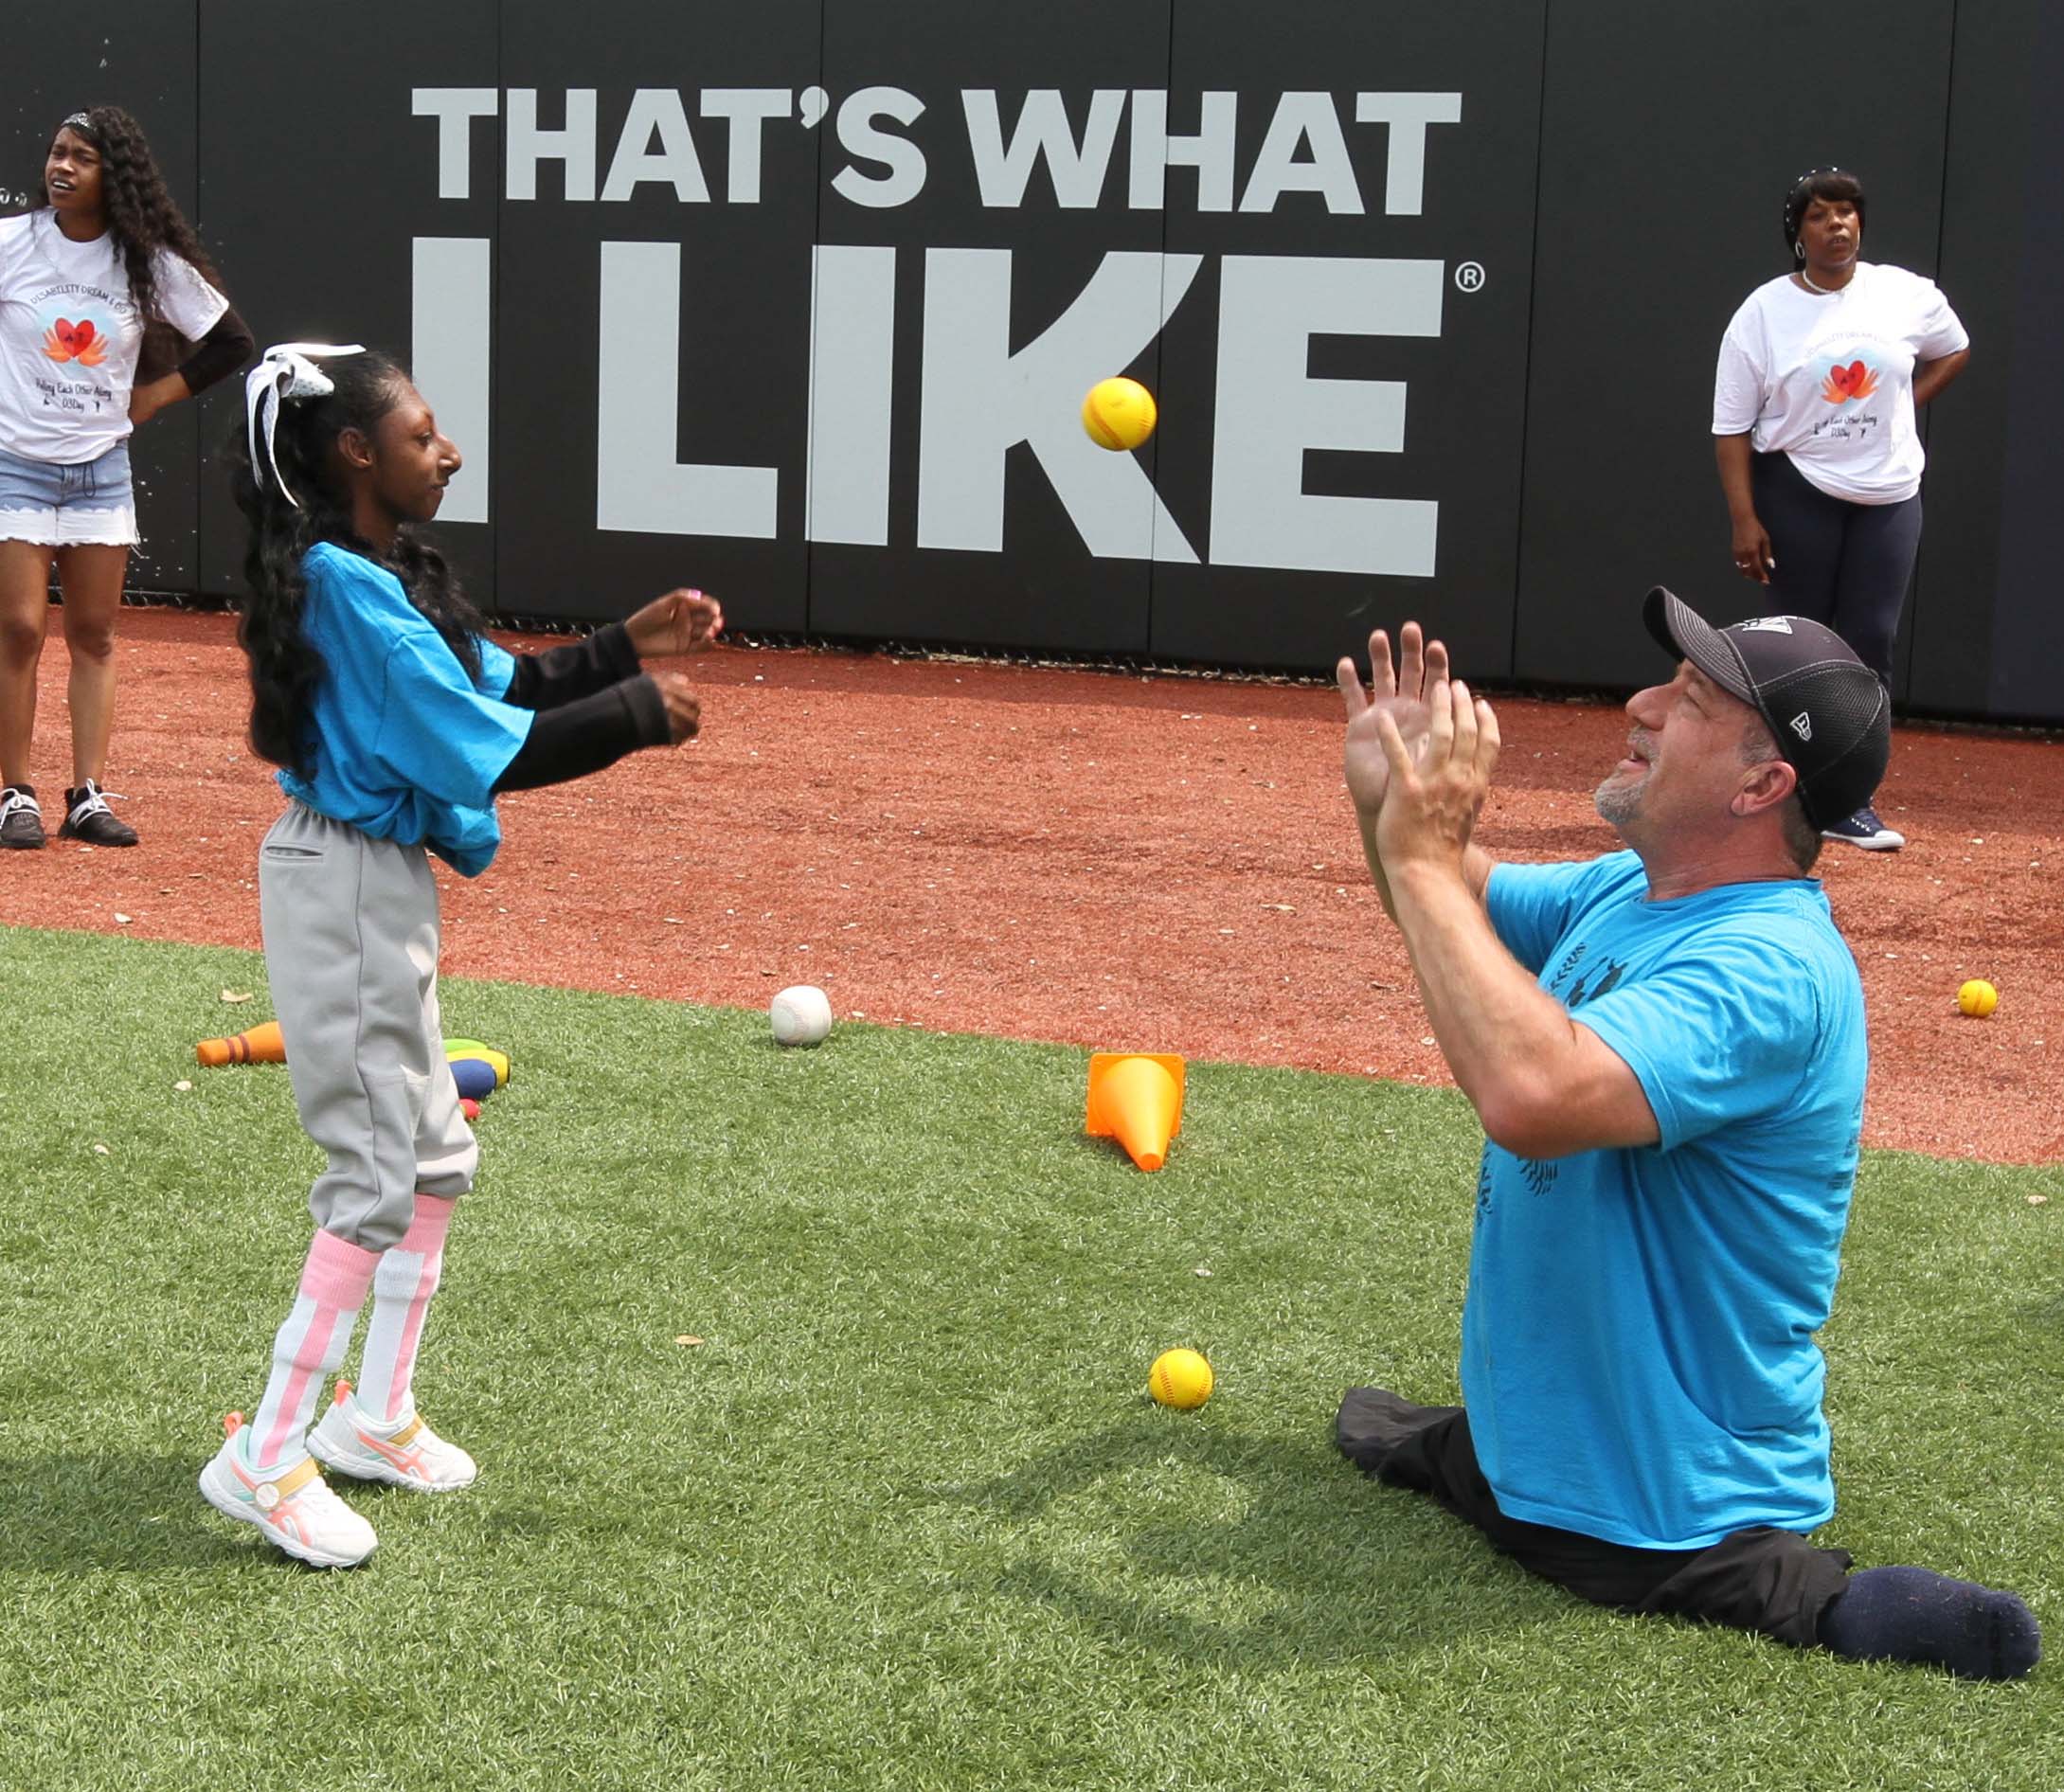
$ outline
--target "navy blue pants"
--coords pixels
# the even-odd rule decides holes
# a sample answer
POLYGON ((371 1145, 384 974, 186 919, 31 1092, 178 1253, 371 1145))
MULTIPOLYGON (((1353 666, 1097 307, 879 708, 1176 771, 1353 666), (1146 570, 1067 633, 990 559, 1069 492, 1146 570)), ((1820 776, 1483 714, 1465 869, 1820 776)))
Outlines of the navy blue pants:
POLYGON ((1503 1514, 1476 1460, 1466 1415, 1460 1407, 1420 1407, 1384 1389, 1360 1388, 1348 1390, 1337 1418, 1337 1443, 1353 1463, 1382 1481, 1426 1495, 1483 1533, 1491 1545, 1529 1570, 1592 1603, 1631 1613, 1678 1615, 1764 1634, 1799 1648, 1817 1644, 1820 1615, 1845 1591, 1851 1557, 1844 1551, 1816 1548, 1799 1533, 1762 1526, 1741 1531, 1706 1549, 1679 1550, 1632 1548, 1503 1514))
POLYGON ((1894 639, 1915 563, 1922 526, 1922 503, 1919 495, 1893 505, 1865 505, 1832 497, 1811 485, 1784 452, 1751 456, 1751 489, 1757 514, 1770 539, 1775 567, 1770 574, 1768 612, 1803 616, 1834 629, 1890 689, 1894 639))

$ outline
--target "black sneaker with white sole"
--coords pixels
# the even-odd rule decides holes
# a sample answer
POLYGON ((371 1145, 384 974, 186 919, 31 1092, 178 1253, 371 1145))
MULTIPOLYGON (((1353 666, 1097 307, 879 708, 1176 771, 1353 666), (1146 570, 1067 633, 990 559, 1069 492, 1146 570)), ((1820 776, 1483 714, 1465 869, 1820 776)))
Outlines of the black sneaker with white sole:
POLYGON ((38 849, 45 846, 46 838, 40 809, 32 786, 25 784, 0 787, 0 847, 14 849, 38 849))
POLYGON ((1822 830, 1823 839, 1847 843, 1868 851, 1895 851, 1906 845, 1905 836, 1886 825, 1872 807, 1866 806, 1847 817, 1822 830))
POLYGON ((60 836, 98 846, 133 847, 138 843, 137 832, 114 815, 108 804, 105 794, 90 779, 83 787, 66 791, 67 815, 60 830, 60 836))

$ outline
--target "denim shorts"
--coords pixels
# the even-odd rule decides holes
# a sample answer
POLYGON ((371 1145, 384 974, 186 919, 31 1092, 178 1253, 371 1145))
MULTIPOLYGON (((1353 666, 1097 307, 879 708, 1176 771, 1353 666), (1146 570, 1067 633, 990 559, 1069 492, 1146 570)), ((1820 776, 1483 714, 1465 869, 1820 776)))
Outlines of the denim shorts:
POLYGON ((128 445, 123 441, 92 461, 69 466, 28 459, 0 450, 0 538, 53 547, 92 545, 135 546, 137 540, 128 445))

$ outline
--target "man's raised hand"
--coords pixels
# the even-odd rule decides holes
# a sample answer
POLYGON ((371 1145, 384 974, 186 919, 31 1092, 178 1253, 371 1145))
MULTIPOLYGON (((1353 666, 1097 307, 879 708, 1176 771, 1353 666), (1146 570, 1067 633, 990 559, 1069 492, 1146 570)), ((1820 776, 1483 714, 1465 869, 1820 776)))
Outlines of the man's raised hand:
POLYGON ((1343 750, 1344 770, 1350 793, 1361 819, 1372 822, 1381 809, 1392 772, 1376 729, 1378 718, 1388 714, 1404 744, 1413 755, 1424 749, 1434 715, 1427 700, 1428 686, 1448 679, 1448 654, 1443 641, 1426 642, 1419 623, 1408 620, 1400 632, 1400 659, 1393 669, 1389 635, 1381 629, 1373 632, 1369 642, 1373 693, 1365 691, 1353 659, 1342 657, 1337 668, 1337 680, 1343 697, 1348 724, 1343 750))
POLYGON ((1501 743, 1498 722, 1488 702, 1473 696, 1464 683, 1444 679, 1433 682, 1428 694, 1430 720, 1425 739, 1415 751, 1389 713, 1378 710, 1373 726, 1389 771, 1389 790, 1374 828, 1374 845, 1384 869, 1393 880, 1409 864, 1445 864, 1461 874, 1475 823, 1485 800, 1501 743))

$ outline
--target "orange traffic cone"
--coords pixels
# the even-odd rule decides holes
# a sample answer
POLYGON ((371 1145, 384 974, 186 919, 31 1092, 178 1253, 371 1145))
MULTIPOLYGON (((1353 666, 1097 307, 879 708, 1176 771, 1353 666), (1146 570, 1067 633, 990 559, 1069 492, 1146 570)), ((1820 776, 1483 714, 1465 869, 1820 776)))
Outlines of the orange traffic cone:
POLYGON ((197 1061, 204 1066, 215 1067, 229 1064, 255 1063, 285 1063, 286 1055, 282 1033, 277 1021, 263 1023, 232 1037, 205 1040, 196 1046, 197 1061))
POLYGON ((1179 1054, 1094 1053, 1090 1058, 1086 1131, 1092 1137, 1116 1137, 1141 1171, 1158 1171, 1165 1162, 1169 1142, 1180 1128, 1185 1063, 1179 1054))

